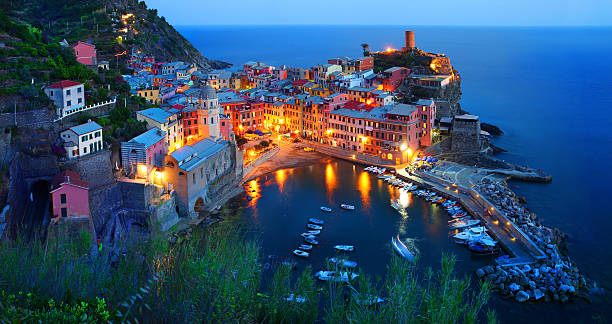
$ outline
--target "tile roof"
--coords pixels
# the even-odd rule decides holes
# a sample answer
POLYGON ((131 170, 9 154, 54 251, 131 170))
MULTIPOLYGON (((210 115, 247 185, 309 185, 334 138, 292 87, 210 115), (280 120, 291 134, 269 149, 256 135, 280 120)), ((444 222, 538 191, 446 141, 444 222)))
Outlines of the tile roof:
POLYGON ((398 104, 383 106, 387 109, 387 113, 395 115, 408 116, 418 109, 417 107, 413 105, 405 104, 398 103, 398 104))
POLYGON ((229 142, 225 141, 226 140, 215 141, 209 138, 206 138, 192 145, 186 145, 175 151, 169 154, 180 163, 179 168, 188 172, 192 170, 204 162, 211 156, 226 148, 229 142))
POLYGON ((146 149, 158 142, 165 139, 166 133, 156 127, 154 127, 128 141, 128 143, 139 143, 144 145, 146 149))
POLYGON ((137 114, 147 117, 156 121, 157 122, 162 124, 167 122, 167 118, 168 120, 172 115, 172 114, 160 108, 148 108, 150 109, 140 110, 142 111, 137 111, 137 114))
POLYGON ((52 191, 53 191, 61 187, 62 184, 69 184, 83 188, 89 189, 89 183, 80 179, 80 174, 69 170, 65 170, 58 174, 53 177, 52 182, 52 191))
POLYGON ((64 80, 47 86, 47 88, 57 88, 61 89, 78 85, 81 85, 82 83, 72 81, 68 80, 64 80))
POLYGON ((77 135, 81 135, 96 131, 102 129, 102 126, 93 121, 89 121, 89 122, 69 128, 71 130, 77 134, 77 135))

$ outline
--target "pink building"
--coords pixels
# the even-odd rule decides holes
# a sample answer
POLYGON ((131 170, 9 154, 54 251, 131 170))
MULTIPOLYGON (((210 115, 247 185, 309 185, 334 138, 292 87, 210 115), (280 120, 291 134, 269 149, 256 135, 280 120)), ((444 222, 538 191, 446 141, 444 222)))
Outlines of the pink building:
POLYGON ((224 140, 229 140, 229 136, 230 132, 232 129, 232 124, 229 115, 220 115, 220 132, 224 140))
POLYGON ((395 91, 410 74, 410 69, 403 67, 393 67, 383 71, 379 76, 379 80, 382 84, 382 90, 391 92, 395 91))
POLYGON ((94 45, 84 42, 79 41, 76 45, 72 46, 75 53, 76 58, 79 63, 86 65, 93 65, 97 64, 96 54, 96 50, 94 45))
POLYGON ((328 108, 328 110, 333 110, 337 108, 338 107, 343 105, 349 101, 349 97, 347 94, 341 93, 334 93, 324 99, 324 101, 328 108))
POLYGON ((53 207, 53 213, 54 217, 75 217, 90 216, 88 194, 89 184, 81 179, 78 173, 66 170, 60 173, 53 178, 51 191, 53 207))

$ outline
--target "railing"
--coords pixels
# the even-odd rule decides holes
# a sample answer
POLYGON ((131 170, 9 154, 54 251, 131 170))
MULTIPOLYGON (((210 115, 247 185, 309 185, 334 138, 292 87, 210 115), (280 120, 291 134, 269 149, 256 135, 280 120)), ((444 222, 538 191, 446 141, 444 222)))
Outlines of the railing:
POLYGON ((266 161, 280 151, 280 146, 276 146, 276 147, 267 151, 266 152, 255 159, 244 165, 243 170, 243 178, 250 173, 253 169, 266 161))
POLYGON ((59 121, 66 117, 70 116, 79 112, 81 112, 101 107, 107 105, 116 103, 116 96, 114 99, 108 100, 104 102, 78 108, 64 112, 63 116, 61 116, 53 120, 55 122, 59 121))
POLYGON ((341 148, 335 147, 331 147, 327 145, 311 141, 304 140, 305 144, 313 148, 317 151, 326 154, 331 155, 336 157, 353 161, 362 162, 368 163, 376 165, 389 166, 395 166, 395 163, 393 161, 385 160, 377 156, 366 154, 359 152, 347 150, 341 148))

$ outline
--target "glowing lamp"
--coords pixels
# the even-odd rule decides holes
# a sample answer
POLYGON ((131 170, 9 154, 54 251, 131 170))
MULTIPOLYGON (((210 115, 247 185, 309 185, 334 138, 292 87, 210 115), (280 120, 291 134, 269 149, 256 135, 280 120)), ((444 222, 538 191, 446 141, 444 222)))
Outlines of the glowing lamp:
POLYGON ((402 143, 400 147, 401 152, 402 151, 406 151, 408 148, 406 144, 404 143, 402 143))

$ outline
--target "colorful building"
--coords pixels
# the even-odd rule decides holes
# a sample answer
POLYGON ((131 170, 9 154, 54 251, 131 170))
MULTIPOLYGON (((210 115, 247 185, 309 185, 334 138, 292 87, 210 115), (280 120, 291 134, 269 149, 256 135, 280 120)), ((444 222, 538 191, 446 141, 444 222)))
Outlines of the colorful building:
POLYGON ((84 84, 68 80, 64 80, 45 87, 44 92, 54 103, 57 108, 56 112, 59 117, 62 117, 74 110, 85 106, 84 84))
POLYGON ((381 90, 393 92, 407 79, 410 74, 410 69, 403 67, 393 67, 383 71, 379 76, 379 80, 382 84, 382 88, 381 90))
POLYGON ((89 188, 89 184, 85 181, 81 180, 79 174, 75 172, 66 170, 55 176, 52 181, 50 193, 52 197, 53 212, 53 216, 65 218, 74 217, 89 217, 90 215, 88 194, 89 188))
POLYGON ((63 142, 63 146, 66 151, 68 158, 73 158, 80 157, 97 152, 103 149, 102 134, 102 126, 90 120, 89 122, 69 128, 61 132, 60 133, 60 137, 63 142))
POLYGON ((126 142, 121 142, 121 162, 125 174, 132 175, 138 178, 143 178, 153 182, 156 180, 153 176, 153 170, 161 168, 164 157, 168 152, 168 145, 166 141, 166 134, 160 129, 156 127, 150 129, 126 142))
POLYGON ((97 65, 96 51, 95 46, 89 43, 78 41, 78 43, 72 46, 76 57, 76 60, 80 63, 86 65, 97 65))

